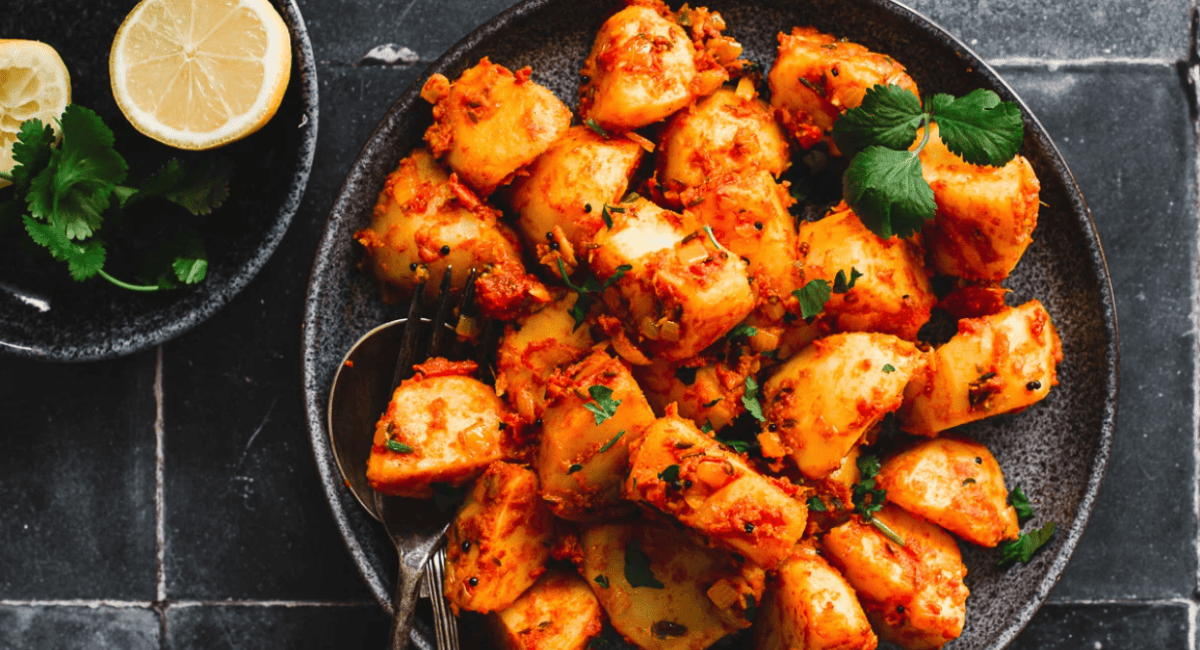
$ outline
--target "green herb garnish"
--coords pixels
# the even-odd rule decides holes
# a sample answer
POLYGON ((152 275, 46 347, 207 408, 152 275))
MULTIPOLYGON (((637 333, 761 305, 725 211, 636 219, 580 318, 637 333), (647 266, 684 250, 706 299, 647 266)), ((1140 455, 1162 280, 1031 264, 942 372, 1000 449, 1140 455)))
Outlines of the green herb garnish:
POLYGON ((641 547, 640 541, 636 538, 629 541, 625 550, 624 576, 631 587, 645 587, 657 589, 663 589, 665 585, 656 579, 650 567, 650 560, 641 547))
POLYGON ((622 400, 612 400, 611 397, 613 393, 612 389, 601 385, 595 385, 588 388, 588 392, 594 402, 585 404, 584 407, 594 414, 595 424, 599 425, 614 416, 617 409, 622 400))
POLYGON ((394 440, 388 440, 386 444, 386 448, 393 452, 404 454, 411 454, 414 450, 410 445, 394 440))
POLYGON ((891 364, 885 364, 882 368, 882 373, 889 374, 895 372, 896 368, 891 364))
POLYGON ((742 399, 742 403, 750 414, 758 421, 764 422, 765 418, 762 411, 762 407, 758 399, 758 386, 752 376, 745 377, 745 390, 742 399))
POLYGON ((610 587, 610 584, 606 576, 602 574, 595 576, 594 580, 597 584, 606 589, 610 587))
POLYGON ((807 501, 807 505, 810 510, 818 512, 824 512, 828 511, 828 507, 818 496, 812 496, 807 501))
POLYGON ((1011 562, 1018 561, 1027 564, 1035 553, 1048 542, 1055 532, 1056 527, 1054 522, 1048 522, 1041 528, 1020 535, 1018 539, 1003 543, 1000 547, 1002 556, 997 565, 1003 565, 1011 562))
POLYGON ((1028 519, 1034 517, 1034 512, 1028 499, 1018 484, 1009 494, 1008 500, 1015 510, 1019 520, 1023 521, 1028 519))
POLYGON ((600 448, 599 453, 602 453, 607 451, 614 446, 619 439, 625 434, 625 430, 621 430, 610 440, 606 444, 600 448))

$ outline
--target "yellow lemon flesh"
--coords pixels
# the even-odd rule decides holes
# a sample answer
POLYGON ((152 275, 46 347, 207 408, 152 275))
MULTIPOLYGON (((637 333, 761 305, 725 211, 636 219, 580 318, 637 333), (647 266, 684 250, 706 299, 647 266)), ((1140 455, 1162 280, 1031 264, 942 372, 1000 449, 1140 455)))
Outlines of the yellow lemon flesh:
POLYGON ((286 24, 267 0, 142 0, 128 15, 116 33, 109 61, 113 92, 120 109, 135 128, 147 136, 178 148, 197 150, 221 146, 251 134, 267 123, 278 109, 289 80, 291 65, 291 44, 286 24))
MULTIPOLYGON (((12 154, 12 145, 16 141, 21 124, 27 120, 36 118, 57 128, 56 121, 70 101, 70 81, 68 72, 58 53, 50 46, 38 41, 0 39, 0 172, 9 174, 15 165, 12 154)), ((0 178, 0 188, 9 185, 8 181, 0 178)))

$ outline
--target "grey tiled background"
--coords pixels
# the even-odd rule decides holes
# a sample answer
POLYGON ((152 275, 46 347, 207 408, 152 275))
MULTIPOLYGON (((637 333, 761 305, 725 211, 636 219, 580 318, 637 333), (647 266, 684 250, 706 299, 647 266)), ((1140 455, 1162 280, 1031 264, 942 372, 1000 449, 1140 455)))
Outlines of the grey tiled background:
MULTIPOLYGON (((387 623, 363 586, 339 539, 319 488, 302 417, 299 360, 299 325, 308 270, 325 217, 348 166, 386 108, 446 48, 510 3, 504 0, 300 0, 319 63, 321 125, 317 159, 302 207, 278 251, 247 289, 208 322, 173 342, 122 360, 80 365, 48 365, 0 357, 0 613, 0 648, 283 648, 382 647, 387 623), (388 42, 409 47, 421 60, 408 66, 359 66, 370 48, 388 42), (163 446, 156 449, 156 421, 161 417, 163 446), (161 475, 162 513, 157 513, 155 496, 161 475)), ((1022 650, 1118 648, 1195 648, 1197 603, 1195 254, 1197 249, 1195 89, 1190 86, 1194 2, 1182 0, 912 0, 909 4, 946 26, 994 64, 1042 120, 1067 159, 1091 205, 1110 262, 1122 333, 1122 382, 1119 426, 1109 471, 1090 525, 1064 577, 1015 647, 1022 650)))

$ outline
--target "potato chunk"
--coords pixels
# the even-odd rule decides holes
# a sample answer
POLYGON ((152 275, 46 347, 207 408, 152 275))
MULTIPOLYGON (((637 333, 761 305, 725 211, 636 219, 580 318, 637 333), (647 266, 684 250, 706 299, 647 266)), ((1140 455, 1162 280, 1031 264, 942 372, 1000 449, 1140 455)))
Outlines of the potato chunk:
POLYGON ((930 274, 923 265, 924 252, 917 241, 896 237, 883 239, 866 228, 852 210, 842 202, 820 221, 801 223, 799 231, 799 249, 805 281, 821 278, 832 284, 840 270, 849 281, 853 269, 862 274, 846 294, 833 293, 825 308, 825 318, 836 331, 863 331, 893 334, 907 340, 915 340, 918 330, 929 320, 936 298, 931 286, 930 274))
POLYGON ((397 387, 386 411, 377 423, 367 470, 368 483, 375 490, 389 495, 428 498, 433 494, 430 484, 436 482, 460 485, 480 475, 488 465, 509 455, 501 431, 506 412, 503 403, 495 394, 492 388, 469 376, 476 368, 475 362, 452 363, 435 357, 418 368, 417 374, 397 387))
POLYGON ((923 232, 937 272, 970 280, 1003 281, 1014 268, 1031 242, 1038 216, 1040 183, 1029 162, 1019 155, 1002 167, 978 166, 968 164, 949 150, 940 138, 935 124, 929 141, 921 152, 922 174, 932 189, 937 207, 934 223, 927 225, 923 232))
POLYGON ((542 495, 555 515, 573 521, 591 521, 623 509, 620 499, 621 483, 628 470, 629 444, 638 439, 654 419, 653 413, 625 364, 601 352, 596 352, 567 371, 570 381, 558 389, 554 400, 543 414, 543 431, 536 466, 542 487, 542 495), (601 401, 595 395, 604 396, 610 389, 612 394, 601 401))
POLYGON ((582 534, 583 558, 579 569, 599 599, 615 629, 639 647, 648 650, 702 650, 728 634, 751 624, 746 617, 747 603, 757 603, 763 591, 765 575, 761 569, 717 550, 706 548, 669 525, 647 523, 643 524, 607 524, 586 528, 582 534))
POLYGON ((911 343, 886 334, 851 333, 834 335, 816 341, 783 364, 763 386, 765 429, 775 428, 801 472, 809 478, 820 479, 833 472, 862 436, 886 414, 900 407, 906 383, 926 366, 926 356, 911 343))
POLYGON ((489 317, 511 319, 527 304, 545 302, 549 296, 544 286, 532 275, 527 274, 520 258, 519 242, 512 230, 499 221, 500 212, 480 201, 472 191, 448 176, 427 149, 417 148, 387 178, 374 210, 370 226, 355 233, 354 237, 364 248, 367 256, 365 263, 383 284, 385 300, 392 301, 411 292, 422 278, 428 278, 430 287, 438 287, 446 267, 455 267, 452 287, 457 292, 465 286, 468 268, 488 269, 476 282, 481 305, 489 317))
POLYGON ((593 120, 603 128, 619 132, 637 129, 661 120, 690 104, 697 98, 711 93, 728 78, 727 72, 702 51, 698 53, 688 35, 680 25, 670 20, 666 5, 646 3, 627 7, 610 17, 600 28, 582 71, 585 81, 580 90, 580 113, 583 118, 593 120))
POLYGON ((928 370, 915 376, 905 391, 905 403, 899 414, 902 429, 910 433, 932 436, 943 430, 994 415, 1020 411, 1044 398, 1052 386, 1057 385, 1057 365, 1062 359, 1061 342, 1047 312, 1039 301, 1032 300, 1019 307, 976 319, 961 319, 958 324, 958 333, 931 355, 928 370))
POLYGON ((480 477, 460 508, 448 534, 444 592, 455 612, 466 610, 486 613, 507 608, 544 573, 553 538, 553 517, 540 498, 537 477, 530 469, 508 463, 494 462, 480 477))
POLYGON ((919 95, 915 82, 906 73, 904 67, 886 55, 873 52, 861 45, 843 41, 832 35, 822 33, 811 27, 794 27, 790 35, 780 33, 777 59, 769 74, 771 102, 785 126, 803 148, 810 148, 827 136, 842 111, 860 106, 867 89, 878 84, 897 85, 919 95))
POLYGON ((941 526, 968 541, 992 548, 1002 540, 1018 538, 1019 533, 1018 519, 1014 508, 1007 503, 1007 493, 1001 468, 986 446, 964 438, 941 437, 919 442, 886 461, 878 475, 878 486, 887 491, 887 499, 911 513, 941 526))
POLYGON ((662 417, 669 405, 675 404, 680 416, 691 420, 698 426, 711 425, 714 432, 721 430, 745 410, 741 398, 745 390, 745 378, 758 372, 759 362, 756 355, 740 355, 736 367, 731 367, 723 360, 713 360, 702 366, 675 365, 659 359, 647 366, 634 366, 633 373, 657 416, 662 417))
POLYGON ((576 327, 570 311, 579 296, 576 292, 564 292, 552 303, 540 311, 508 324, 497 355, 497 390, 524 421, 530 424, 540 418, 549 401, 546 395, 547 384, 556 370, 567 367, 586 356, 594 343, 588 327, 576 327))
POLYGON ((626 498, 648 504, 702 533, 712 542, 742 555, 770 571, 790 555, 805 530, 807 507, 795 498, 799 489, 785 479, 766 477, 751 468, 744 458, 728 450, 669 408, 665 417, 654 422, 631 450, 631 470, 624 488, 626 498))
POLYGON ((842 575, 827 562, 812 547, 803 546, 779 569, 777 576, 765 593, 761 612, 755 626, 755 650, 874 650, 877 646, 877 639, 853 590, 842 575))
POLYGON ((722 88, 673 116, 660 136, 658 155, 658 181, 668 193, 699 187, 707 180, 728 173, 760 168, 777 177, 790 166, 790 149, 786 134, 773 117, 769 105, 754 95, 751 85, 750 96, 743 96, 733 89, 722 88))
POLYGON ((936 650, 961 634, 965 620, 965 602, 969 592, 963 581, 967 571, 956 543, 950 535, 935 525, 920 520, 889 503, 876 516, 906 541, 906 547, 901 547, 890 541, 872 525, 864 523, 856 517, 830 531, 822 540, 826 555, 858 593, 864 609, 880 639, 896 644, 907 650, 936 650))
POLYGON ((527 169, 527 175, 520 176, 513 181, 510 203, 519 216, 517 225, 529 246, 544 245, 548 235, 558 226, 577 253, 604 225, 601 215, 605 204, 617 205, 628 189, 629 181, 639 165, 644 151, 640 145, 626 138, 604 138, 588 127, 580 125, 571 128, 527 169))
POLYGON ((599 635, 602 629, 602 610, 596 597, 583 579, 576 574, 559 569, 550 569, 531 587, 510 606, 491 615, 489 621, 493 639, 501 650, 585 650, 590 640, 599 635))
POLYGON ((597 234, 590 259, 591 268, 605 281, 627 267, 615 285, 622 300, 612 306, 622 315, 631 340, 638 341, 642 350, 669 361, 676 361, 695 356, 730 330, 754 308, 755 300, 748 281, 745 262, 724 248, 718 248, 711 238, 688 227, 695 223, 691 218, 661 209, 642 197, 635 202, 621 206, 627 211, 613 216, 614 226, 597 234))
POLYGON ((436 156, 445 156, 446 163, 468 184, 486 197, 523 167, 533 161, 567 130, 571 121, 571 111, 546 88, 529 80, 530 70, 527 66, 515 73, 485 57, 476 65, 468 69, 452 84, 441 74, 433 74, 422 88, 421 97, 433 105, 434 124, 426 131, 425 139, 436 156))

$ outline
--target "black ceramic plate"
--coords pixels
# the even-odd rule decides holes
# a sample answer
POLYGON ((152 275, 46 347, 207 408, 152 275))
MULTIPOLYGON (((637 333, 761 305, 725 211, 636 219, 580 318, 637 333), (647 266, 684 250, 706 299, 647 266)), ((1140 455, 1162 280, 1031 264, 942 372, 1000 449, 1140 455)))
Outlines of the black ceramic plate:
MULTIPOLYGON (((72 78, 72 101, 96 111, 115 132, 117 150, 130 162, 129 184, 137 183, 173 156, 192 164, 220 156, 233 162, 230 198, 212 214, 196 220, 209 258, 208 278, 197 285, 165 292, 136 293, 117 288, 97 277, 82 284, 71 281, 64 263, 51 261, 45 249, 26 250, 26 236, 20 231, 0 238, 0 352, 53 361, 82 361, 116 357, 138 351, 180 335, 212 315, 252 279, 278 245, 300 203, 315 153, 318 102, 315 63, 303 18, 293 0, 272 0, 291 31, 293 58, 291 79, 279 111, 263 129, 237 143, 209 152, 182 152, 138 134, 122 115, 112 96, 107 58, 116 30, 137 0, 16 0, 16 6, 6 8, 7 15, 21 17, 6 28, 4 37, 41 40, 58 49, 72 78)), ((127 281, 140 270, 145 231, 170 224, 152 224, 156 215, 143 212, 127 217, 146 221, 123 224, 125 233, 139 230, 123 248, 120 239, 110 239, 107 270, 127 281)), ((179 219, 185 214, 171 206, 162 206, 164 219, 179 219)))
MULTIPOLYGON (((1006 284, 1013 290, 1013 305, 1036 297, 1046 305, 1062 337, 1065 359, 1059 369, 1060 385, 1043 401, 1021 414, 994 418, 963 428, 995 452, 1010 485, 1020 484, 1033 501, 1040 521, 1057 521, 1060 531, 1030 564, 997 569, 998 552, 962 544, 970 595, 964 634, 948 647, 960 650, 1004 647, 1023 629, 1058 580, 1088 520, 1109 453, 1117 406, 1118 347, 1115 305, 1101 245, 1083 197, 1050 137, 1023 103, 1026 131, 1022 154, 1030 160, 1042 184, 1040 219, 1034 242, 1006 284)), ((390 609, 396 565, 395 554, 381 528, 362 510, 340 479, 327 442, 326 404, 334 372, 350 344, 373 326, 395 317, 380 301, 372 281, 354 269, 361 253, 351 242, 352 232, 366 224, 385 177, 420 139, 430 119, 430 107, 418 98, 419 81, 392 106, 356 161, 333 208, 314 262, 304 323, 303 344, 307 420, 322 481, 344 539, 368 586, 386 609, 390 609)), ((730 34, 744 44, 747 58, 769 64, 774 60, 777 32, 808 23, 890 55, 904 63, 924 93, 945 92, 961 95, 979 87, 991 89, 1007 100, 1021 102, 1014 92, 965 45, 914 11, 886 0, 713 0, 704 4, 724 14, 730 34)), ((570 106, 576 106, 579 71, 599 25, 619 4, 614 0, 561 1, 529 0, 506 11, 456 45, 429 69, 452 78, 484 56, 511 68, 532 65, 534 80, 549 87, 570 106)), ((730 643, 732 647, 749 647, 743 636, 730 643)))

